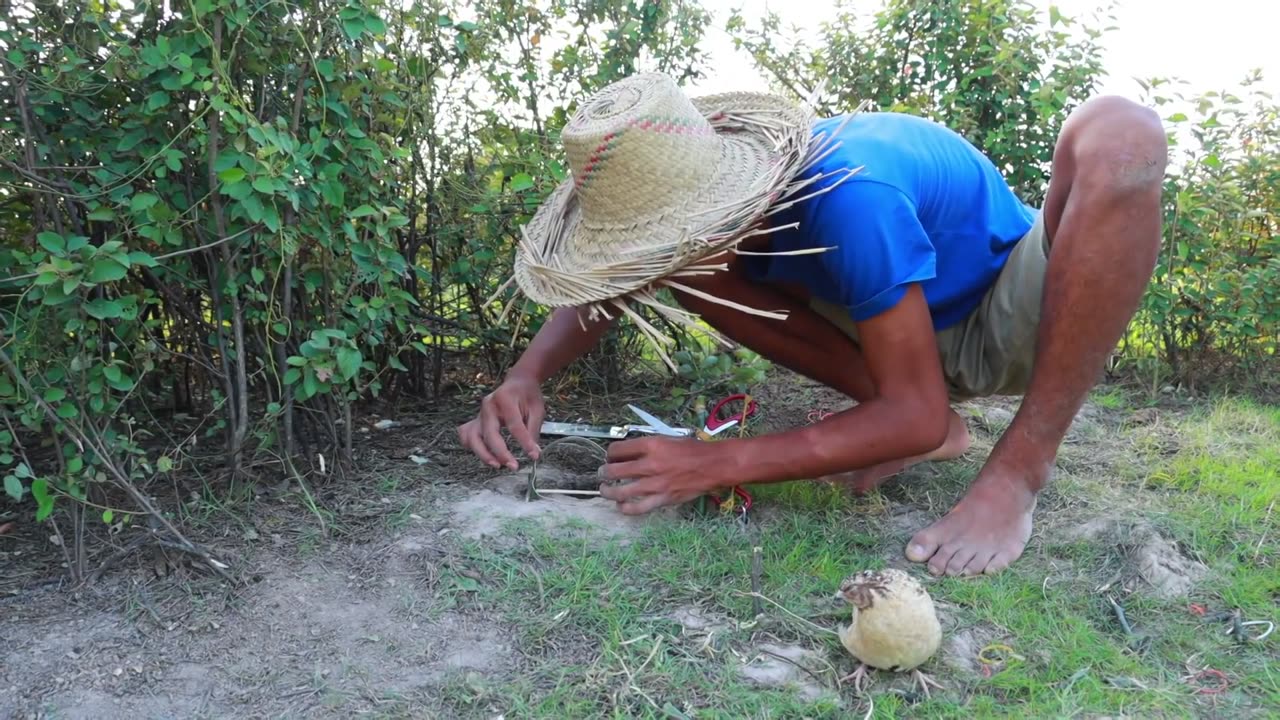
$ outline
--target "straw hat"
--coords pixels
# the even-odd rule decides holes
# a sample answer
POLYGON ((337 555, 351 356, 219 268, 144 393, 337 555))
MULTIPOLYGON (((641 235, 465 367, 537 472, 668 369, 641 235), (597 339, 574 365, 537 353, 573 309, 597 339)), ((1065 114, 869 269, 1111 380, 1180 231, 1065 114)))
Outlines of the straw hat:
POLYGON ((560 135, 571 176, 553 192, 522 230, 512 277, 525 297, 549 307, 584 307, 592 318, 613 308, 632 318, 670 364, 661 346, 671 341, 627 305, 629 300, 647 305, 674 322, 692 327, 697 317, 658 300, 656 294, 664 285, 765 317, 785 318, 785 314, 753 309, 691 289, 678 278, 710 274, 728 267, 713 260, 748 237, 780 229, 761 227, 760 220, 799 201, 798 190, 823 178, 796 179, 831 149, 812 133, 814 117, 809 105, 769 94, 739 92, 691 99, 664 73, 637 74, 608 86, 583 101, 560 135))

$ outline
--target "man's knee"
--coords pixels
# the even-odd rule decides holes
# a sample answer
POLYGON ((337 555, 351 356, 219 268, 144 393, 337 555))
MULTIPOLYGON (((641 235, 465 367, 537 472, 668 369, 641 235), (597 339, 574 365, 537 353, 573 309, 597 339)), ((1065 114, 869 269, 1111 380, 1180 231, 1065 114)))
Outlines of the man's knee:
POLYGON ((1123 202, 1139 199, 1159 199, 1168 160, 1168 139, 1159 115, 1149 108, 1119 96, 1100 96, 1087 101, 1069 117, 1064 126, 1058 151, 1067 153, 1073 176, 1072 191, 1123 202))

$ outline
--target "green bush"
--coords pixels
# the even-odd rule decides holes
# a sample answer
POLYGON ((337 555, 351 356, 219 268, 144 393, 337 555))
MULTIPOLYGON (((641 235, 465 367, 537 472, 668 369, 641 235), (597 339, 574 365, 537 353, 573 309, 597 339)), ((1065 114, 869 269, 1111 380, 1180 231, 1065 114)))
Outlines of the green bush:
POLYGON ((1253 380, 1274 381, 1280 344, 1280 105, 1262 88, 1262 76, 1253 72, 1235 90, 1189 94, 1177 91, 1172 80, 1153 80, 1146 84, 1149 103, 1155 107, 1190 107, 1189 112, 1174 111, 1167 116, 1175 159, 1166 181, 1165 240, 1163 256, 1141 310, 1121 351, 1121 358, 1141 369, 1157 387, 1166 379, 1192 384, 1209 382, 1229 371, 1239 370, 1253 380))
POLYGON ((44 520, 63 498, 81 499, 109 524, 124 522, 165 473, 214 459, 237 481, 250 465, 299 478, 352 457, 353 405, 401 392, 439 395, 447 367, 474 353, 496 374, 510 358, 512 331, 525 338, 541 320, 535 308, 515 326, 496 324, 499 303, 485 304, 507 275, 516 230, 564 173, 547 138, 571 111, 567 98, 638 69, 662 69, 682 77, 694 72, 705 12, 681 2, 435 2, 200 0, 179 6, 147 2, 138 12, 109 3, 18 3, 0 26, 0 328, 5 371, 0 374, 0 470, 9 499, 35 498, 36 518, 44 520))

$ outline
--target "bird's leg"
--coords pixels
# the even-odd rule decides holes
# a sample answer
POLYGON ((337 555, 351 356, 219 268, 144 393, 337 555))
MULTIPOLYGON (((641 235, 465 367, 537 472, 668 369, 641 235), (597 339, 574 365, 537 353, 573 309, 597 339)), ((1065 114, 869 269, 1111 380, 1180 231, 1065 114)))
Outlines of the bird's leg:
POLYGON ((917 669, 912 673, 916 684, 927 698, 931 698, 929 687, 932 686, 940 690, 946 689, 924 673, 917 669))
POLYGON ((854 685, 855 693, 861 694, 870 681, 871 669, 864 663, 860 663, 858 668, 854 672, 840 680, 840 684, 852 680, 854 685))

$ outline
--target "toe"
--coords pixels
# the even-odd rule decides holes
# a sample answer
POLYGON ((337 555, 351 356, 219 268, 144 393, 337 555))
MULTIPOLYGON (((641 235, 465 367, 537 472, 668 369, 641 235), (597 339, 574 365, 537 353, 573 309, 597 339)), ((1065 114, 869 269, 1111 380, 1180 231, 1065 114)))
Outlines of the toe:
POLYGON ((910 540, 906 552, 907 557, 911 562, 923 563, 933 558, 938 551, 941 543, 936 538, 932 526, 918 533, 910 540))
POLYGON ((973 577, 983 574, 991 566, 995 556, 989 552, 979 552, 974 555, 964 567, 960 574, 967 577, 973 577))
MULTIPOLYGON (((961 548, 954 544, 947 544, 938 549, 933 555, 928 564, 928 568, 931 573, 936 576, 940 576, 946 573, 948 567, 951 560, 961 548)), ((968 556, 964 560, 968 561, 968 556)))
POLYGON ((994 575, 1006 569, 1016 558, 1018 554, 1006 551, 1002 551, 997 553, 986 565, 982 572, 988 575, 994 575))
POLYGON ((963 575, 967 566, 972 562, 977 559, 977 554, 974 550, 967 548, 960 548, 952 555, 950 560, 946 566, 946 575, 953 577, 957 577, 963 575))

